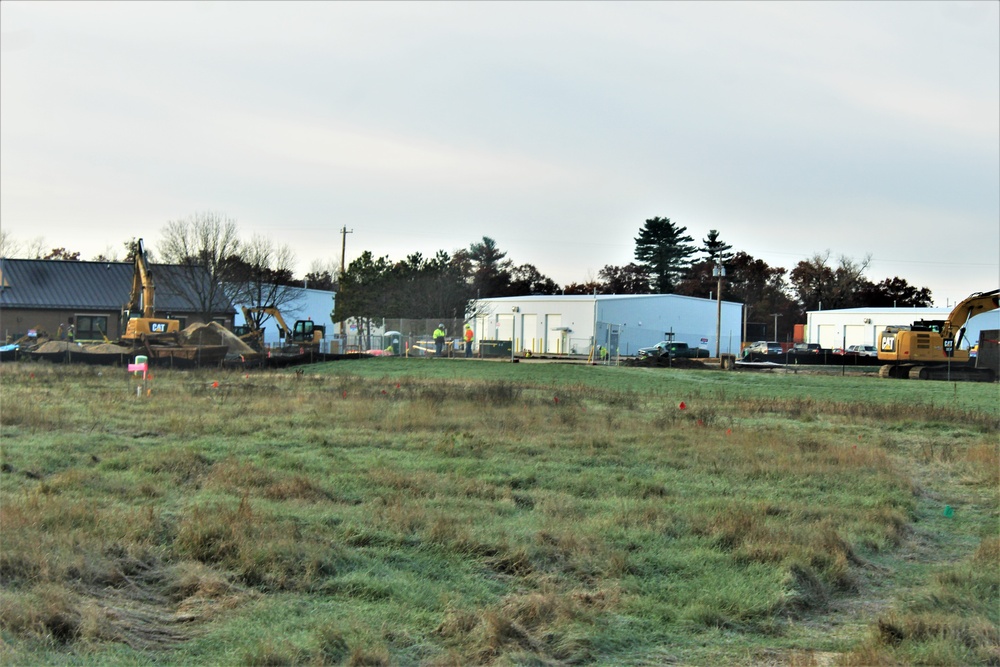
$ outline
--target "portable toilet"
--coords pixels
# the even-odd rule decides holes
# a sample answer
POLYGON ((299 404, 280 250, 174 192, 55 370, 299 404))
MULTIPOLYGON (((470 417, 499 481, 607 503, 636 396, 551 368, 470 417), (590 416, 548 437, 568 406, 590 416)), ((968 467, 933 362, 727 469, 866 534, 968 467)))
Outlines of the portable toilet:
POLYGON ((387 331, 383 336, 384 351, 391 351, 392 354, 398 356, 402 354, 402 336, 400 332, 396 331, 387 331))

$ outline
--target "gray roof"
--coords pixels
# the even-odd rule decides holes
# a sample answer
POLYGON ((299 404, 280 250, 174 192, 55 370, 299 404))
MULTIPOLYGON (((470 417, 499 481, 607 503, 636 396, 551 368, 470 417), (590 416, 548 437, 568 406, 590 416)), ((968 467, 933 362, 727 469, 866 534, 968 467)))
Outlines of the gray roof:
MULTIPOLYGON (((0 308, 69 309, 120 310, 130 300, 134 267, 132 263, 9 259, 0 259, 0 308)), ((197 299, 185 299, 178 290, 183 290, 184 281, 175 278, 183 268, 173 265, 152 265, 150 269, 156 281, 156 312, 194 312, 197 299)), ((220 292, 214 312, 231 312, 234 308, 220 292)))

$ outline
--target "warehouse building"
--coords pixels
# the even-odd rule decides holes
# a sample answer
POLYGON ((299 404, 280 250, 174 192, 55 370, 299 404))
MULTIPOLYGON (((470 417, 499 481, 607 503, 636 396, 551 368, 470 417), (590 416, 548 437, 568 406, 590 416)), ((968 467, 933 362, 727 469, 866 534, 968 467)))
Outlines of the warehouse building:
MULTIPOLYGON (((808 311, 804 342, 817 343, 823 348, 835 349, 855 345, 868 345, 877 346, 879 333, 889 326, 908 326, 919 320, 945 320, 953 309, 949 308, 860 308, 808 311)), ((977 343, 980 330, 1000 329, 1000 310, 995 310, 971 318, 962 346, 967 348, 977 343)))
POLYGON ((473 312, 469 319, 478 342, 506 341, 517 351, 529 351, 534 354, 589 354, 592 345, 605 346, 613 354, 634 355, 639 348, 653 345, 662 340, 672 340, 707 349, 714 357, 718 340, 720 353, 738 354, 740 347, 743 304, 726 301, 719 303, 715 300, 668 294, 651 295, 548 295, 481 299, 471 304, 473 312), (716 337, 717 321, 720 335, 716 337))

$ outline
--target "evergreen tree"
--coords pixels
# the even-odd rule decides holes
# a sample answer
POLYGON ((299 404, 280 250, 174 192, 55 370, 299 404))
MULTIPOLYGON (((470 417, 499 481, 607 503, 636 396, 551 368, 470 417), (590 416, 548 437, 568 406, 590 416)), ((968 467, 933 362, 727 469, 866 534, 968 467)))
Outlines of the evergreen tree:
POLYGON ((677 226, 667 218, 654 217, 646 220, 636 239, 635 258, 648 269, 653 278, 652 284, 656 293, 672 293, 686 270, 690 265, 690 258, 696 251, 691 236, 686 235, 687 228, 677 226))
POLYGON ((731 252, 732 246, 719 240, 719 231, 712 229, 703 241, 701 250, 713 265, 717 263, 723 264, 733 257, 731 252))
POLYGON ((480 298, 508 296, 511 280, 512 261, 506 257, 506 252, 500 251, 494 239, 484 236, 481 242, 470 244, 466 257, 473 265, 472 284, 473 290, 480 298))

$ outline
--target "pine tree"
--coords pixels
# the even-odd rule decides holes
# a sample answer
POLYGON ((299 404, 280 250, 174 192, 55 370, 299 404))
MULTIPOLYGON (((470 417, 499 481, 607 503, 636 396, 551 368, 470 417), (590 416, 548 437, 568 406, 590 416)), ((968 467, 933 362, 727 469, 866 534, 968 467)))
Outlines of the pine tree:
POLYGON ((729 252, 733 247, 719 240, 719 231, 712 229, 703 241, 701 250, 706 256, 706 258, 714 264, 723 264, 734 256, 729 252))
POLYGON ((653 278, 653 287, 657 293, 672 293, 690 264, 690 257, 696 252, 692 237, 685 234, 688 228, 677 226, 667 218, 654 217, 646 220, 636 239, 635 258, 641 264, 647 267, 653 278))

